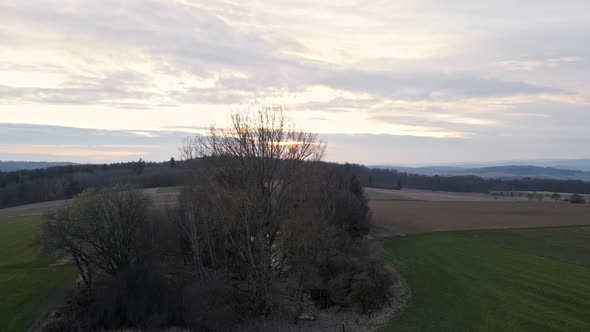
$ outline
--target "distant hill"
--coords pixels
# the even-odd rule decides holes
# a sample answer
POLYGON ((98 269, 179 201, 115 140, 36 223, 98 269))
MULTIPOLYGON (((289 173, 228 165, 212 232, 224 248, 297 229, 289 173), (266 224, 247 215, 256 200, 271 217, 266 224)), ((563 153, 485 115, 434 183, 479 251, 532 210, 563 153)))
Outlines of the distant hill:
POLYGON ((538 160, 512 160, 488 162, 467 162, 438 165, 435 166, 454 167, 465 169, 505 166, 509 165, 514 166, 528 166, 547 167, 560 169, 575 170, 590 172, 590 159, 540 159, 538 160))
POLYGON ((20 170, 28 170, 41 169, 56 166, 61 166, 72 165, 75 163, 65 162, 44 162, 22 161, 0 161, 0 172, 8 172, 20 170))
POLYGON ((564 169, 568 169, 586 171, 590 171, 590 159, 576 159, 574 160, 556 160, 540 162, 537 166, 544 166, 557 168, 564 169))
POLYGON ((534 178, 564 180, 577 180, 590 181, 590 172, 578 170, 549 167, 512 165, 506 166, 495 166, 472 168, 468 168, 445 166, 411 167, 391 166, 377 166, 378 168, 396 170, 402 172, 433 176, 433 175, 446 176, 458 176, 469 175, 493 179, 511 179, 534 178))

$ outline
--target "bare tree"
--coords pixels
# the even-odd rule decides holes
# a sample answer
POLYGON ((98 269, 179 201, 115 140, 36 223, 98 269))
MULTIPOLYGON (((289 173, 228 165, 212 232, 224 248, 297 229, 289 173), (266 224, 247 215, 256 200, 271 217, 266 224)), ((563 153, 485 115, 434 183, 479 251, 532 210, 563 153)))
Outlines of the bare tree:
POLYGON ((90 287, 96 270, 101 270, 113 276, 132 265, 143 262, 154 246, 151 244, 147 245, 149 228, 147 211, 148 207, 148 202, 141 192, 131 187, 125 186, 116 186, 111 188, 87 190, 80 194, 71 205, 50 216, 48 222, 44 224, 42 231, 42 240, 44 247, 48 250, 57 250, 71 255, 75 262, 86 285, 90 287))
POLYGON ((47 222, 42 224, 41 239, 42 248, 47 253, 54 253, 71 255, 80 273, 80 275, 86 287, 91 288, 96 268, 93 258, 87 246, 80 239, 83 232, 80 227, 81 225, 77 223, 72 208, 60 210, 52 214, 47 216, 47 222))
MULTIPOLYGON (((227 242, 235 253, 236 258, 243 266, 257 307, 261 311, 267 311, 272 276, 277 265, 272 262, 278 251, 275 243, 290 202, 288 196, 294 183, 303 179, 308 168, 314 162, 322 159, 324 152, 324 144, 318 140, 315 134, 297 130, 288 123, 280 107, 262 107, 255 113, 232 115, 231 128, 211 128, 208 134, 185 140, 181 153, 185 161, 201 157, 210 157, 216 164, 216 188, 208 187, 208 194, 216 197, 205 216, 201 214, 201 221, 210 220, 205 225, 221 222, 227 242), (231 204, 236 208, 232 209, 219 204, 231 204)), ((198 244, 207 237, 206 233, 198 232, 199 228, 190 226, 191 221, 197 221, 196 217, 187 216, 188 223, 183 223, 184 232, 191 237, 190 243, 195 250, 201 250, 198 244)))
MULTIPOLYGON (((363 293, 352 283, 354 274, 369 280, 364 286, 371 284, 373 275, 368 270, 372 265, 358 263, 360 256, 351 257, 361 243, 358 239, 368 232, 370 216, 367 201, 359 181, 352 175, 336 166, 320 162, 326 146, 317 139, 316 135, 297 130, 287 122, 280 107, 263 107, 255 113, 233 115, 230 128, 211 128, 208 134, 184 140, 181 150, 186 165, 193 165, 193 182, 182 191, 177 223, 201 278, 210 271, 223 275, 241 291, 246 290, 257 313, 269 313, 277 303, 296 317, 302 309, 304 294, 322 294, 325 305, 351 303, 353 290, 363 293)), ((378 293, 386 294, 386 286, 380 282, 378 293)), ((375 298, 378 303, 384 296, 375 298)))

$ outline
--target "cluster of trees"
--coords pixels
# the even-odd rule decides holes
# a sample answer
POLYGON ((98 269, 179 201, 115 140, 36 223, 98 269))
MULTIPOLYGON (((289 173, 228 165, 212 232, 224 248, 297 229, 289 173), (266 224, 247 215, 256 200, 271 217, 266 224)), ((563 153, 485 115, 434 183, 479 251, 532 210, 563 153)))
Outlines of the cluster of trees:
POLYGON ((84 281, 83 305, 75 305, 70 323, 84 329, 131 327, 186 326, 195 330, 227 329, 232 325, 260 315, 279 315, 296 321, 310 300, 321 308, 336 305, 353 307, 363 313, 386 302, 393 279, 384 267, 382 259, 363 237, 369 231, 370 217, 367 201, 357 178, 338 167, 320 162, 325 146, 315 135, 291 129, 279 109, 265 108, 255 115, 234 115, 230 129, 212 129, 208 135, 185 140, 182 152, 187 167, 191 172, 179 199, 178 207, 162 215, 149 210, 149 204, 139 191, 129 187, 116 187, 86 191, 69 207, 53 215, 43 229, 43 243, 49 252, 62 251, 72 256, 84 281))
POLYGON ((360 180, 363 186, 367 186, 398 189, 403 186, 407 188, 429 190, 457 192, 480 192, 485 193, 493 191, 512 191, 563 192, 583 194, 590 194, 590 182, 586 182, 579 180, 560 180, 533 178, 513 179, 509 180, 503 179, 495 179, 483 178, 475 176, 431 176, 414 174, 384 169, 373 169, 362 165, 352 164, 346 164, 342 166, 348 174, 353 174, 360 180))
POLYGON ((169 162, 158 163, 139 161, 135 162, 98 165, 72 165, 52 167, 43 169, 25 170, 10 172, 0 172, 0 208, 53 200, 68 199, 88 188, 118 184, 130 184, 145 188, 181 185, 184 177, 184 169, 175 167, 177 162, 173 159, 169 162))

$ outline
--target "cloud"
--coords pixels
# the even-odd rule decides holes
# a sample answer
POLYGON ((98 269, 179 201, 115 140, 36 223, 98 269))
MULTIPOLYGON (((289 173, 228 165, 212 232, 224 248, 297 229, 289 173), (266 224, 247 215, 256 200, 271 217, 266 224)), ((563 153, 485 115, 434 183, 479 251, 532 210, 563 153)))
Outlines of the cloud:
POLYGON ((53 104, 104 104, 125 105, 126 103, 135 104, 137 108, 143 103, 145 106, 145 99, 151 98, 154 95, 141 90, 145 82, 146 78, 138 73, 126 71, 105 73, 103 77, 78 76, 73 76, 60 87, 44 88, 46 87, 13 87, 0 85, 0 99, 10 102, 31 102, 53 104))
POLYGON ((351 162, 376 165, 398 165, 419 164, 426 165, 455 163, 460 161, 475 162, 510 160, 524 160, 545 159, 549 156, 558 159, 566 159, 585 158, 589 157, 588 153, 581 152, 590 144, 590 139, 586 137, 580 139, 548 138, 536 136, 525 136, 521 137, 498 135, 475 136, 468 139, 460 138, 441 138, 406 136, 382 135, 357 135, 336 134, 320 136, 328 143, 327 159, 342 162, 351 162))
MULTIPOLYGON (((401 71, 350 69, 346 59, 342 64, 310 60, 300 53, 312 51, 310 45, 317 46, 315 40, 300 39, 298 35, 281 35, 265 29, 265 25, 255 21, 257 15, 268 19, 271 27, 277 20, 273 15, 287 15, 287 33, 290 24, 295 24, 290 16, 273 9, 261 9, 252 17, 245 7, 222 1, 218 6, 197 2, 129 1, 124 3, 86 1, 81 4, 73 1, 62 7, 15 4, 2 6, 3 16, 10 22, 25 21, 47 30, 48 40, 43 38, 44 34, 34 34, 6 28, 17 36, 64 50, 66 55, 81 61, 83 71, 88 71, 87 75, 79 75, 69 67, 60 87, 14 87, 5 83, 0 92, 4 100, 72 104, 111 104, 117 107, 154 107, 160 104, 204 103, 233 104, 300 91, 311 85, 322 84, 332 88, 409 99, 483 97, 541 93, 560 93, 561 89, 522 82, 510 81, 470 72, 434 71, 406 72, 401 71), (120 51, 127 59, 121 59, 99 49, 120 51), (197 81, 209 81, 208 86, 195 86, 197 81), (166 80, 170 85, 157 84, 166 80)), ((351 16, 351 6, 326 7, 344 17, 351 16)), ((366 18, 354 14, 355 20, 365 23, 366 18)), ((372 57, 384 57, 381 52, 372 57)))
MULTIPOLYGON (((566 4, 549 1, 483 1, 451 0, 443 2, 431 0, 375 2, 314 0, 261 2, 257 1, 137 0, 123 1, 73 0, 28 2, 9 0, 0 5, 0 121, 62 126, 58 131, 68 139, 51 138, 53 133, 41 128, 0 126, 2 144, 69 144, 82 141, 83 149, 103 149, 98 146, 126 144, 150 158, 164 158, 175 151, 182 131, 189 127, 199 130, 213 123, 222 125, 228 114, 254 102, 283 104, 288 113, 300 125, 326 135, 347 134, 377 134, 427 136, 459 145, 495 134, 522 137, 551 135, 552 139, 585 138, 582 128, 590 122, 585 111, 590 104, 590 69, 584 61, 590 57, 590 5, 587 1, 573 0, 566 4), (72 129, 67 126, 96 129, 72 129)), ((494 148, 503 142, 484 141, 494 148)), ((547 144, 545 151, 551 155, 553 145, 547 144)))
POLYGON ((541 59, 533 60, 535 59, 511 60, 505 60, 497 62, 498 65, 508 70, 522 70, 526 71, 535 70, 541 68, 555 68, 559 66, 564 64, 573 63, 581 61, 581 58, 577 57, 558 57, 560 58, 541 59))
POLYGON ((437 72, 415 73, 346 71, 341 71, 326 74, 318 79, 317 83, 324 84, 332 87, 354 91, 366 92, 401 99, 454 99, 480 97, 498 97, 547 93, 564 93, 560 89, 535 85, 530 83, 507 81, 489 77, 483 77, 468 73, 447 73, 437 72))
MULTIPOLYGON (((566 158, 590 157, 585 152, 590 143, 585 124, 590 121, 590 109, 557 104, 552 106, 528 105, 503 115, 503 119, 511 124, 504 129, 496 124, 486 125, 460 125, 465 119, 434 119, 424 122, 419 118, 389 117, 381 116, 380 122, 405 123, 407 127, 420 126, 431 128, 442 127, 449 131, 470 128, 477 134, 466 137, 441 135, 434 137, 415 135, 398 135, 359 133, 355 134, 333 133, 323 133, 318 136, 328 143, 327 160, 371 164, 417 164, 448 163, 462 161, 488 161, 513 159, 566 158), (574 114, 574 117, 563 117, 562 114, 574 114), (558 124, 557 128, 549 125, 554 121, 558 124), (546 153, 549 147, 552 153, 546 153)), ((162 161, 167 160, 172 156, 177 157, 182 138, 194 134, 193 130, 167 131, 120 130, 103 130, 22 124, 0 124, 0 151, 3 160, 24 160, 67 161, 97 163, 116 161, 127 161, 141 158, 145 160, 162 161)), ((431 116, 440 110, 429 110, 431 116)), ((315 120, 325 122, 324 117, 315 120)))
MULTIPOLYGON (((118 150, 111 146, 105 147, 108 149, 89 149, 79 145, 54 145, 40 144, 36 145, 26 144, 12 145, 0 144, 0 151, 3 155, 20 156, 28 156, 28 158, 35 155, 52 158, 61 158, 66 157, 66 160, 82 160, 94 162, 108 161, 115 159, 131 160, 137 157, 146 155, 144 151, 124 150, 118 150)), ((15 160, 20 160, 21 158, 16 157, 15 160)))
POLYGON ((66 127, 23 124, 10 124, 0 123, 0 153, 4 160, 14 159, 19 160, 27 159, 32 160, 58 160, 86 162, 128 161, 141 157, 146 160, 166 160, 173 156, 177 156, 182 137, 193 135, 188 131, 154 131, 120 130, 102 130, 66 127))

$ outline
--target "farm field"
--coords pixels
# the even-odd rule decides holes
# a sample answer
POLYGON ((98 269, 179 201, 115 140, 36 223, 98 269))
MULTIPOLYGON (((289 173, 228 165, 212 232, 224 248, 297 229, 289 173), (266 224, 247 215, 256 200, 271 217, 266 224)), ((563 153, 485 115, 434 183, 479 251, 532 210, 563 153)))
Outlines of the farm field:
POLYGON ((578 225, 590 225, 590 206, 565 203, 541 202, 500 202, 420 201, 398 200, 373 200, 369 202, 372 213, 372 235, 379 238, 407 234, 457 230, 521 228, 578 225))
POLYGON ((392 191, 390 192, 381 191, 377 189, 365 188, 365 193, 366 197, 370 200, 416 200, 416 199, 401 195, 396 195, 396 193, 392 191))
POLYGON ((6 218, 0 220, 0 330, 4 332, 20 332, 29 330, 34 324, 38 323, 54 300, 75 280, 77 272, 74 266, 51 266, 51 262, 45 261, 40 257, 38 248, 34 245, 42 220, 40 216, 30 217, 6 218))
POLYGON ((71 198, 66 200, 60 200, 37 203, 17 206, 8 208, 0 209, 0 219, 7 218, 17 217, 22 216, 31 216, 40 215, 51 212, 55 211, 71 202, 71 198))
MULTIPOLYGON (((73 200, 69 199, 64 200, 60 200, 37 203, 17 206, 8 208, 0 209, 0 218, 8 218, 22 216, 31 216, 40 215, 53 212, 69 204, 73 200)), ((143 189, 143 191, 152 201, 153 206, 158 207, 163 207, 176 204, 177 198, 180 192, 180 187, 163 187, 159 188, 155 188, 143 189)))
POLYGON ((385 241, 387 258, 404 276, 412 289, 413 297, 406 310, 389 324, 385 331, 590 331, 590 230, 590 226, 534 229, 473 231, 416 235, 395 238, 385 241))
POLYGON ((494 198, 492 195, 481 193, 460 193, 422 190, 408 189, 397 190, 366 187, 365 191, 369 199, 390 200, 410 200, 429 201, 472 202, 486 202, 511 201, 511 199, 498 197, 494 198))
MULTIPOLYGON (((414 298, 411 306, 390 326, 396 330, 553 330, 560 324, 574 330, 587 327, 588 322, 579 316, 581 311, 590 312, 590 284, 573 287, 582 279, 590 280, 590 227, 577 227, 513 229, 546 226, 590 225, 590 206, 548 202, 523 202, 501 201, 464 194, 424 192, 419 196, 411 197, 404 193, 417 191, 367 190, 373 217, 372 236, 378 238, 418 233, 463 230, 479 230, 475 231, 402 236, 385 241, 388 258, 406 278, 413 288, 414 298), (481 231, 495 228, 512 230, 481 231), (543 315, 549 315, 550 319, 542 320, 543 315)), ((73 266, 50 266, 50 262, 43 261, 33 244, 42 218, 29 215, 49 212, 67 204, 68 200, 35 204, 0 210, 0 313, 1 331, 25 331, 42 317, 52 302, 75 278, 77 272, 73 266)), ((167 206, 176 202, 178 187, 145 189, 145 193, 153 199, 153 206, 167 206)))

